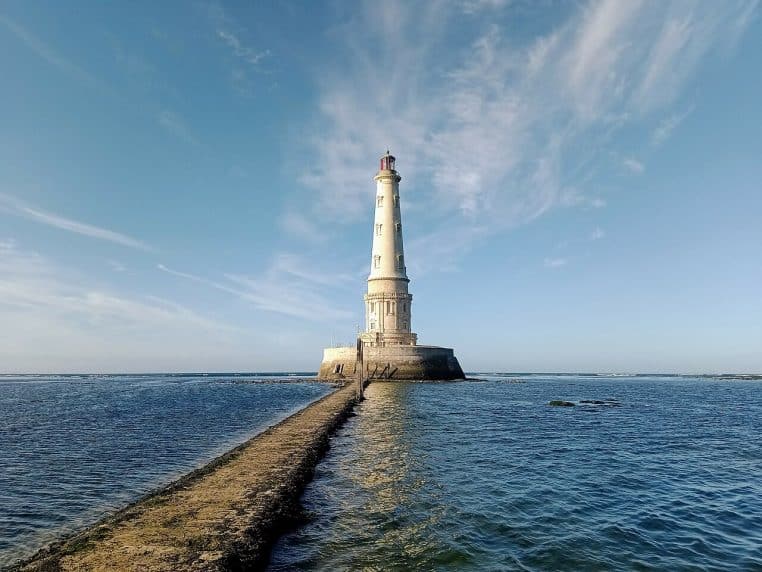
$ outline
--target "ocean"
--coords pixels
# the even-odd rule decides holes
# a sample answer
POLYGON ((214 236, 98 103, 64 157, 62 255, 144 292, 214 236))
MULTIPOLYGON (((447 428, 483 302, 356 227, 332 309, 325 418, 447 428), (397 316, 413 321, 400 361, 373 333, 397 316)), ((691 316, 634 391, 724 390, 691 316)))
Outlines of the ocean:
POLYGON ((75 375, 0 376, 0 568, 32 553, 54 539, 86 525, 198 467, 329 392, 332 386, 303 379, 297 374, 150 374, 142 375, 75 375))
POLYGON ((602 570, 762 570, 762 381, 679 376, 477 375, 483 380, 453 383, 371 383, 366 399, 335 437, 303 499, 306 512, 304 524, 282 538, 272 553, 271 571, 312 570, 602 570), (559 407, 547 405, 555 399, 576 404, 559 407))
MULTIPOLYGON (((304 521, 275 544, 270 570, 317 570, 762 570, 762 381, 703 377, 504 374, 473 374, 478 380, 447 383, 374 382, 367 388, 367 398, 334 437, 303 497, 304 521), (550 406, 557 399, 574 405, 550 406)), ((29 554, 60 535, 86 525, 201 465, 331 390, 329 386, 292 374, 182 374, 99 376, 0 376, 0 567, 29 554)))

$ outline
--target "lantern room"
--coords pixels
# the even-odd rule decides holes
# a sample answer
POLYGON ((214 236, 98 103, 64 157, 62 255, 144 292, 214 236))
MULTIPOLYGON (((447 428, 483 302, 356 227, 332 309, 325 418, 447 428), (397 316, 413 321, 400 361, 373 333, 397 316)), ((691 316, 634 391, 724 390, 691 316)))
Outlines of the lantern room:
POLYGON ((389 150, 387 150, 385 155, 381 157, 380 162, 380 170, 386 170, 395 171, 395 161, 396 161, 395 157, 390 154, 389 150))

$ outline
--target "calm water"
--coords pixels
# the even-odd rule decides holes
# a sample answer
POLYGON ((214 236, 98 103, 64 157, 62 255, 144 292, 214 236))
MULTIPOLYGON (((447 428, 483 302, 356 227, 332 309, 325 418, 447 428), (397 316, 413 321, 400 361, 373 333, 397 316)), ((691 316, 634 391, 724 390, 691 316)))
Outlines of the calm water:
POLYGON ((440 384, 373 383, 368 389, 368 399, 333 440, 332 448, 305 494, 304 503, 311 516, 309 522, 280 541, 273 554, 271 570, 762 570, 762 382, 653 377, 615 378, 572 376, 489 376, 487 381, 440 384), (555 399, 606 401, 569 407, 551 407, 546 404, 555 399))
POLYGON ((98 376, 0 376, 0 567, 31 553, 60 534, 82 526, 201 465, 329 391, 331 387, 315 383, 282 383, 294 377, 243 375, 182 375, 98 376))

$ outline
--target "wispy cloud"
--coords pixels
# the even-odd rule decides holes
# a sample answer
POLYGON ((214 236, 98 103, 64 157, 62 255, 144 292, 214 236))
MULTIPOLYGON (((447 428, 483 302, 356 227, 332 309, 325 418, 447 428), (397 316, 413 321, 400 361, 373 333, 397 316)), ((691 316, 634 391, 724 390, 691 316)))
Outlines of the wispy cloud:
POLYGON ((660 121, 658 125, 652 133, 651 140, 654 146, 658 146, 665 142, 671 135, 674 130, 693 112, 694 107, 692 106, 681 112, 671 114, 667 117, 660 121))
POLYGON ((111 269, 115 272, 120 272, 118 273, 126 272, 127 269, 126 266, 118 261, 112 260, 108 260, 107 263, 111 269))
POLYGON ((268 48, 258 49, 251 46, 244 37, 247 32, 229 16, 222 6, 216 3, 210 3, 208 7, 209 16, 216 36, 228 50, 233 59, 230 76, 234 86, 241 95, 249 95, 253 88, 252 73, 263 73, 262 62, 272 54, 268 48))
POLYGON ((169 110, 163 110, 158 114, 157 119, 158 124, 170 134, 192 145, 200 145, 199 141, 195 136, 184 118, 177 113, 169 110))
POLYGON ((165 363, 169 355, 176 366, 189 362, 186 357, 202 350, 208 355, 207 341, 212 338, 220 345, 236 343, 242 332, 236 328, 202 315, 176 302, 151 296, 138 297, 119 294, 106 287, 93 283, 91 277, 79 275, 76 271, 62 267, 36 252, 20 248, 14 240, 0 240, 0 329, 0 363, 3 370, 70 370, 87 371, 119 368, 123 371, 152 367, 143 359, 152 358, 151 363, 165 363))
POLYGON ((321 228, 309 217, 305 214, 292 210, 288 210, 283 214, 279 220, 279 225, 284 231, 293 236, 304 239, 311 242, 324 242, 328 235, 325 228, 321 228))
POLYGON ((605 237, 606 234, 604 230, 599 227, 597 227, 591 232, 590 236, 590 240, 595 241, 595 240, 599 240, 605 237))
POLYGON ((462 9, 465 14, 475 14, 484 10, 500 8, 506 6, 509 2, 509 0, 462 0, 462 9))
POLYGON ((26 46, 40 57, 59 70, 84 82, 93 86, 99 85, 100 82, 92 75, 63 56, 27 29, 5 15, 0 13, 0 25, 2 25, 18 38, 26 46))
MULTIPOLYGON (((341 214, 341 220, 352 221, 364 216, 368 198, 369 174, 376 156, 390 145, 405 179, 405 191, 428 206, 425 215, 429 225, 447 227, 472 225, 475 221, 495 232, 533 220, 553 208, 604 206, 595 189, 601 185, 602 159, 614 132, 670 106, 714 47, 725 42, 726 33, 749 9, 749 2, 700 2, 692 4, 605 0, 585 2, 567 21, 521 45, 495 25, 474 18, 476 33, 467 47, 452 49, 449 33, 459 25, 464 6, 476 11, 481 3, 416 5, 390 0, 381 15, 372 2, 364 3, 360 15, 337 30, 345 56, 319 70, 319 112, 309 144, 317 159, 299 180, 315 191, 318 211, 341 214)), ((626 166, 634 172, 643 172, 643 163, 632 158, 626 166)), ((472 241, 464 238, 451 252, 465 252, 472 241)))
POLYGON ((111 242, 132 248, 144 250, 153 250, 150 246, 141 241, 121 233, 74 220, 25 204, 14 197, 4 194, 0 194, 0 211, 17 216, 42 224, 77 234, 111 242))
POLYGON ((296 255, 283 253, 274 257, 268 268, 262 275, 252 276, 233 273, 226 274, 220 279, 210 279, 197 275, 172 269, 162 264, 157 265, 157 269, 181 278, 199 283, 232 295, 254 305, 257 309, 313 321, 331 321, 348 319, 352 314, 346 310, 335 306, 320 290, 325 287, 333 287, 352 282, 353 277, 346 275, 321 272, 313 268, 309 268, 305 261, 296 255))
POLYGON ((635 174, 641 174, 644 172, 645 168, 644 164, 636 159, 631 157, 623 159, 622 163, 625 168, 629 171, 635 174))
POLYGON ((568 261, 566 258, 544 258, 544 266, 547 268, 557 268, 562 267, 567 265, 568 261))
POLYGON ((269 55, 270 51, 266 50, 258 51, 248 46, 244 45, 240 38, 230 30, 220 26, 216 31, 218 36, 231 50, 234 55, 242 60, 246 63, 252 66, 257 66, 263 59, 269 55))

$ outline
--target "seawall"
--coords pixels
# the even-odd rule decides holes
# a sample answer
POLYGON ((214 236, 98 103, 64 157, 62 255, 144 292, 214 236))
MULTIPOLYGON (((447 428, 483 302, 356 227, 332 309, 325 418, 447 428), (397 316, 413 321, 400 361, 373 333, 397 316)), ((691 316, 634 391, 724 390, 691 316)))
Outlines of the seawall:
POLYGON ((46 548, 10 569, 27 571, 108 570, 156 571, 161 570, 256 570, 266 567, 272 543, 300 512, 299 499, 317 464, 327 450, 330 436, 346 419, 356 402, 356 384, 348 383, 199 469, 110 516, 83 531, 46 548))
MULTIPOLYGON (((365 377, 372 379, 399 380, 447 380, 464 379, 465 375, 452 349, 438 346, 406 345, 390 345, 381 347, 365 346, 364 351, 365 377)), ((323 356, 318 375, 319 379, 332 380, 340 380, 356 376, 356 347, 333 347, 324 349, 323 356)))

